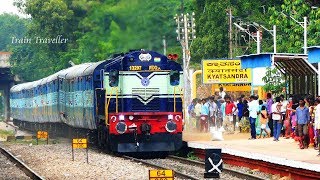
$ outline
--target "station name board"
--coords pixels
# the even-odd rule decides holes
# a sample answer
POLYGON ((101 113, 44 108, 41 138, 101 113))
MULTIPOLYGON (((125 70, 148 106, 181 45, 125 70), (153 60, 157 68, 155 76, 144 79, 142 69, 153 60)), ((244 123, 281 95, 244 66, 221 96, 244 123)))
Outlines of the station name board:
POLYGON ((239 60, 204 60, 202 61, 203 79, 203 83, 207 84, 224 83, 251 83, 251 69, 241 69, 241 61, 239 60))

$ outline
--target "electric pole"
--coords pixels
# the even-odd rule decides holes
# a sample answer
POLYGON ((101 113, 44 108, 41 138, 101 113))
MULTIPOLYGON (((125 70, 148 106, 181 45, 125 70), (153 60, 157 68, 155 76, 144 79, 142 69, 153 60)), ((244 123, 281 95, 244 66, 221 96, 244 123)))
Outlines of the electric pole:
MULTIPOLYGON (((183 91, 184 97, 184 108, 186 111, 188 104, 192 103, 191 102, 191 93, 190 78, 189 71, 191 55, 190 56, 189 42, 196 38, 195 29, 195 25, 194 12, 191 14, 183 14, 183 12, 180 16, 176 15, 174 18, 176 21, 177 27, 176 31, 178 35, 177 36, 177 41, 179 41, 182 47, 183 53, 183 65, 184 83, 184 87, 183 91)), ((187 113, 183 115, 187 118, 187 113)))
POLYGON ((229 8, 229 58, 232 59, 233 57, 232 41, 232 10, 233 9, 229 8))

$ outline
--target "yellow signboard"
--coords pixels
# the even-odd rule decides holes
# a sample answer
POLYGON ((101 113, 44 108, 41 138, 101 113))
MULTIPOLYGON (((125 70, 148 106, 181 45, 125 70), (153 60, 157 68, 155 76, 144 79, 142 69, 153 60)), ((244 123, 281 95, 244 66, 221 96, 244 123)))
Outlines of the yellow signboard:
POLYGON ((174 174, 173 170, 149 170, 149 180, 173 180, 174 178, 174 174))
POLYGON ((241 68, 241 64, 240 60, 204 60, 202 61, 203 77, 203 83, 207 84, 218 83, 251 83, 251 69, 239 69, 241 68))
POLYGON ((245 83, 241 84, 213 84, 212 87, 212 91, 213 93, 220 90, 219 89, 222 85, 226 91, 232 91, 230 92, 239 91, 251 91, 251 85, 250 83, 246 84, 248 83, 245 83))
POLYGON ((44 131, 38 131, 37 134, 37 138, 40 139, 47 139, 48 137, 48 132, 44 131))
POLYGON ((241 60, 204 60, 202 61, 203 69, 241 69, 241 60))
POLYGON ((82 143, 87 143, 87 139, 83 138, 84 139, 73 139, 72 142, 73 144, 82 143))
POLYGON ((73 139, 72 142, 72 148, 87 148, 87 139, 73 139))
POLYGON ((80 149, 86 149, 87 148, 87 144, 72 144, 72 146, 75 150, 77 148, 80 149))

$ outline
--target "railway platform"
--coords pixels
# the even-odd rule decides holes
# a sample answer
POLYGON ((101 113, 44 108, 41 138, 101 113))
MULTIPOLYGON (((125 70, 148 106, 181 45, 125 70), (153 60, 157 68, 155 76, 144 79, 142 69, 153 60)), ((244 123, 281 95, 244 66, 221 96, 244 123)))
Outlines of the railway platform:
POLYGON ((252 140, 248 140, 250 133, 240 133, 224 135, 224 141, 212 141, 211 133, 197 133, 185 132, 182 139, 187 142, 188 146, 194 150, 197 156, 201 158, 205 157, 204 149, 217 148, 222 148, 222 157, 225 163, 234 165, 243 166, 269 173, 276 174, 280 174, 280 176, 288 176, 294 179, 320 179, 320 157, 316 155, 319 153, 311 147, 301 150, 293 139, 288 139, 280 138, 280 141, 273 141, 273 138, 264 138, 252 140))

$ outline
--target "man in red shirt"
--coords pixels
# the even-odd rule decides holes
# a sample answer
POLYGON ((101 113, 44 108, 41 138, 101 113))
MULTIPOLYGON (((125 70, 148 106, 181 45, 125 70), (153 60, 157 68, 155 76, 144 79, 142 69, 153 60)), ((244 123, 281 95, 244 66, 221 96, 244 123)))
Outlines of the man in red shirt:
POLYGON ((225 108, 225 117, 223 121, 223 125, 225 130, 228 132, 232 133, 234 132, 233 121, 233 115, 234 111, 236 111, 237 107, 235 105, 231 100, 230 96, 226 95, 225 98, 226 103, 225 108), (233 112, 233 108, 235 108, 235 109, 233 112))

